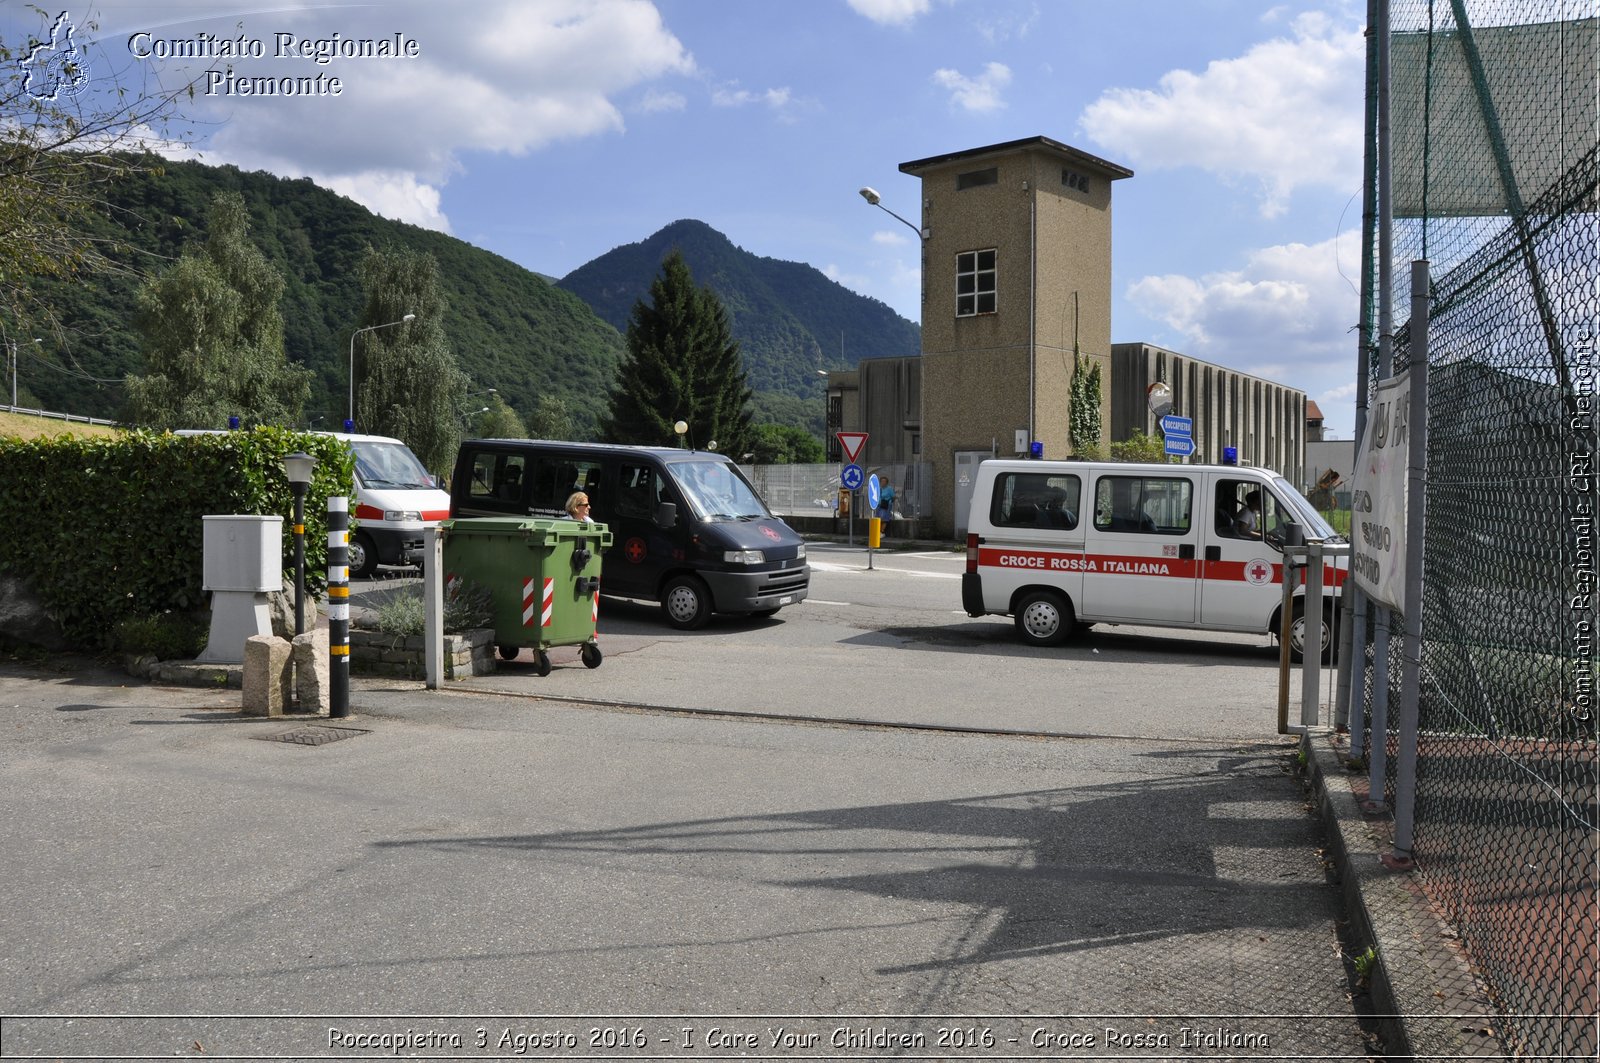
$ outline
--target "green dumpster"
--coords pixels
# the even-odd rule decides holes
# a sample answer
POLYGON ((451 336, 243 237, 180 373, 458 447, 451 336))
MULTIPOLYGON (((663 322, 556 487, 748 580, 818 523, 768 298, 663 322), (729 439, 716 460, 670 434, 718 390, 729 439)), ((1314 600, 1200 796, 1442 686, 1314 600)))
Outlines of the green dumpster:
POLYGON ((539 676, 549 675, 551 665, 547 650, 553 646, 580 645, 583 664, 596 669, 603 659, 597 642, 598 590, 603 550, 613 542, 608 526, 561 519, 500 518, 460 518, 440 523, 446 596, 461 592, 464 584, 477 584, 489 592, 497 647, 506 660, 515 657, 522 646, 534 648, 539 676))

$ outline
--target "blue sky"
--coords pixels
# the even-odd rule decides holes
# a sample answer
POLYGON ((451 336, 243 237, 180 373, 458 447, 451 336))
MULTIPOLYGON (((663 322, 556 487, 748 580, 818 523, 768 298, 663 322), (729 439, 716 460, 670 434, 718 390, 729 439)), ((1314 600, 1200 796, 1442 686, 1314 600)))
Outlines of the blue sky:
MULTIPOLYGON (((247 97, 219 83, 189 106, 195 136, 168 153, 316 180, 386 215, 447 232, 557 278, 617 245, 640 240, 677 218, 700 218, 752 253, 807 263, 914 320, 919 317, 916 236, 856 194, 863 184, 877 188, 886 206, 917 222, 918 181, 897 172, 901 161, 1044 134, 1136 171, 1115 187, 1112 341, 1146 341, 1305 389, 1341 439, 1352 435, 1358 295, 1364 0, 1120 0, 494 0, 488 3, 252 4, 174 0, 68 8, 97 85, 151 78, 167 86, 231 63, 203 33, 264 51, 230 58, 236 78, 338 77, 339 95, 247 97), (278 39, 414 41, 411 58, 278 56, 278 39)), ((14 0, 3 0, 0 25, 8 42, 40 31, 44 20, 14 0)))

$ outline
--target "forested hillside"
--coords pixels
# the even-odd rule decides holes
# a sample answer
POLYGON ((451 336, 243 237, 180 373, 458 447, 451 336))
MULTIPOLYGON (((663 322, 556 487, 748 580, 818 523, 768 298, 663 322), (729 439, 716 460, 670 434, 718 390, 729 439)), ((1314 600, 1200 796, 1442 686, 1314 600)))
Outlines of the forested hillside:
POLYGON ((915 355, 920 349, 919 329, 882 302, 851 292, 809 265, 758 256, 735 246, 726 236, 700 221, 680 219, 639 243, 618 247, 571 272, 558 285, 578 295, 619 331, 625 330, 634 302, 645 294, 667 254, 675 248, 682 253, 698 285, 710 285, 728 309, 734 337, 740 342, 753 388, 799 397, 819 395, 816 369, 854 366, 862 357, 915 355))
POLYGON ((321 416, 315 427, 336 428, 346 415, 350 338, 364 304, 356 269, 366 246, 402 246, 427 251, 437 259, 448 306, 445 332, 462 368, 477 389, 495 387, 512 407, 531 412, 542 393, 564 397, 586 434, 604 408, 621 356, 622 338, 579 299, 512 262, 447 235, 379 217, 358 204, 310 182, 193 163, 167 163, 164 173, 130 180, 113 189, 115 211, 100 235, 121 247, 113 256, 130 270, 123 276, 94 276, 79 284, 42 286, 63 327, 61 334, 45 336, 39 352, 51 365, 23 358, 21 384, 43 408, 99 417, 115 417, 121 404, 121 377, 142 367, 133 312, 141 275, 160 271, 190 240, 203 239, 202 226, 212 194, 225 188, 240 191, 250 209, 251 240, 284 275, 283 317, 287 356, 315 373, 308 419, 321 416))
POLYGON ((62 325, 21 358, 19 404, 87 416, 115 419, 122 408, 122 377, 143 370, 135 321, 136 294, 145 277, 163 270, 190 241, 202 240, 211 197, 223 189, 242 194, 250 214, 250 239, 284 275, 283 318, 287 358, 313 371, 312 399, 305 418, 316 428, 338 428, 347 406, 350 338, 365 305, 356 270, 366 247, 400 246, 428 252, 438 260, 447 304, 445 334, 475 391, 491 388, 526 417, 545 393, 566 400, 578 435, 591 436, 605 408, 624 349, 621 331, 672 247, 681 248, 698 284, 710 284, 726 305, 753 389, 756 421, 821 431, 822 393, 816 369, 854 365, 862 356, 916 354, 919 330, 884 304, 848 291, 808 265, 752 255, 700 221, 679 221, 641 242, 620 247, 575 271, 558 283, 448 235, 387 219, 310 181, 180 161, 112 187, 113 209, 98 233, 125 273, 87 277, 73 284, 41 282, 40 289, 62 325))

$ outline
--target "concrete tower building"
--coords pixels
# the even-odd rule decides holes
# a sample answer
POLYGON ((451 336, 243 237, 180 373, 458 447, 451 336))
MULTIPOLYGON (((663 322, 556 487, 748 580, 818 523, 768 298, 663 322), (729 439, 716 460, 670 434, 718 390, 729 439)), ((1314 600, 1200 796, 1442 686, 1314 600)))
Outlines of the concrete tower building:
POLYGON ((1068 395, 1074 367, 1074 346, 1101 366, 1102 450, 1109 441, 1112 185, 1133 171, 1041 136, 902 163, 900 170, 921 179, 923 245, 921 458, 931 464, 934 532, 952 535, 970 496, 963 490, 964 470, 986 456, 1026 451, 1031 440, 1042 442, 1046 458, 1069 455, 1068 395))

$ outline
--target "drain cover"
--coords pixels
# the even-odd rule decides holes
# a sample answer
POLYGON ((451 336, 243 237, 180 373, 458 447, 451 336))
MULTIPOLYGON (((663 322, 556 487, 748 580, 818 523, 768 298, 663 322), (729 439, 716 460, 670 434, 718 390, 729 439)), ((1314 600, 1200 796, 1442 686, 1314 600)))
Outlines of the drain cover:
POLYGON ((305 725, 278 734, 252 736, 259 739, 303 746, 319 746, 369 733, 367 729, 317 725, 305 725))

